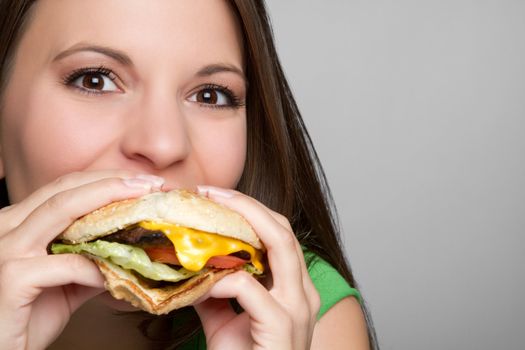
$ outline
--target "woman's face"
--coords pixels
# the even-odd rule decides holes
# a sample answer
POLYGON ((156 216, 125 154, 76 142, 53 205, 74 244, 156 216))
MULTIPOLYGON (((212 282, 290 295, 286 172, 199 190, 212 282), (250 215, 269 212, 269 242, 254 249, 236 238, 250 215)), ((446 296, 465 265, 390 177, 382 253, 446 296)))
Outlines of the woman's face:
POLYGON ((4 173, 8 181, 11 200, 17 202, 44 184, 67 172, 97 169, 127 169, 163 176, 166 180, 165 188, 182 187, 192 189, 199 183, 234 188, 242 174, 246 149, 246 111, 244 104, 246 93, 242 41, 239 25, 226 1, 211 0, 174 1, 170 0, 40 0, 35 3, 34 13, 18 48, 5 94, 1 118, 0 147, 4 173))

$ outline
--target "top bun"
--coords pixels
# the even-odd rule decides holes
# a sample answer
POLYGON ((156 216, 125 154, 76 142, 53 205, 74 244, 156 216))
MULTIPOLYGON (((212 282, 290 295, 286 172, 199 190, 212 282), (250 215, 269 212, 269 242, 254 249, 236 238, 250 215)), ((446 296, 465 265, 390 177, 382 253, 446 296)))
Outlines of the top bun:
POLYGON ((70 225, 58 238, 74 244, 90 241, 102 236, 108 235, 131 225, 144 221, 151 221, 172 224, 239 239, 258 249, 262 249, 262 245, 251 226, 242 216, 222 205, 212 201, 207 198, 185 190, 175 190, 168 192, 156 192, 137 198, 115 202, 94 211, 80 218, 70 225))

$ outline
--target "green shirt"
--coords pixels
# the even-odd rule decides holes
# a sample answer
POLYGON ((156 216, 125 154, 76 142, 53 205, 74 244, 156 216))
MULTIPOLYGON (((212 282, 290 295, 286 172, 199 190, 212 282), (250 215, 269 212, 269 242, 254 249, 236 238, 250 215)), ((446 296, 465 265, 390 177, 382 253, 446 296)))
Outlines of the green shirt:
POLYGON ((309 252, 305 252, 305 257, 308 263, 307 269, 312 280, 320 296, 321 302, 321 306, 317 318, 319 319, 334 305, 339 301, 346 297, 353 296, 362 304, 362 298, 360 293, 357 289, 350 287, 347 281, 341 276, 337 270, 333 268, 330 264, 313 253, 309 252))
MULTIPOLYGON (((331 307, 344 298, 350 296, 355 297, 361 304, 362 300, 359 291, 349 286, 345 279, 327 262, 314 254, 310 252, 305 252, 305 258, 308 263, 308 272, 320 296, 321 302, 321 306, 317 318, 320 319, 331 307)), ((198 336, 180 348, 183 350, 206 350, 206 341, 203 331, 198 336)))

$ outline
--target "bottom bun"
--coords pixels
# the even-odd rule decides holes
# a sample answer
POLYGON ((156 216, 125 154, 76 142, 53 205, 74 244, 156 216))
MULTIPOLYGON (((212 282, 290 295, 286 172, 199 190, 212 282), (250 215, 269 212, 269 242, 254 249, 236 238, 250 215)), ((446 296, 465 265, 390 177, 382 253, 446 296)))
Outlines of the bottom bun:
POLYGON ((156 315, 166 314, 173 310, 190 305, 207 293, 216 282, 225 276, 236 271, 236 269, 211 269, 195 276, 183 282, 158 288, 152 288, 147 286, 135 276, 124 269, 104 259, 93 256, 89 256, 97 265, 105 278, 105 287, 111 294, 114 298, 128 301, 135 307, 156 315))

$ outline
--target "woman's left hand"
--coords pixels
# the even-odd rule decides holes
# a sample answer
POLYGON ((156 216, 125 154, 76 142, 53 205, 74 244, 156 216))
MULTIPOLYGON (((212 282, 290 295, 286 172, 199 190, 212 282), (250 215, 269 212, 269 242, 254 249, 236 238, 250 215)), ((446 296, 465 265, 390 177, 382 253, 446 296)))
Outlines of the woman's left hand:
POLYGON ((254 199, 235 191, 203 186, 198 188, 200 193, 238 212, 248 220, 267 249, 267 255, 272 277, 272 285, 266 288, 247 272, 239 271, 225 277, 216 283, 209 293, 210 298, 195 306, 204 328, 208 349, 309 349, 316 320, 320 305, 319 295, 308 274, 302 251, 289 223, 285 217, 269 209, 254 199), (245 312, 238 314, 233 310, 229 302, 228 298, 235 298, 245 312))

